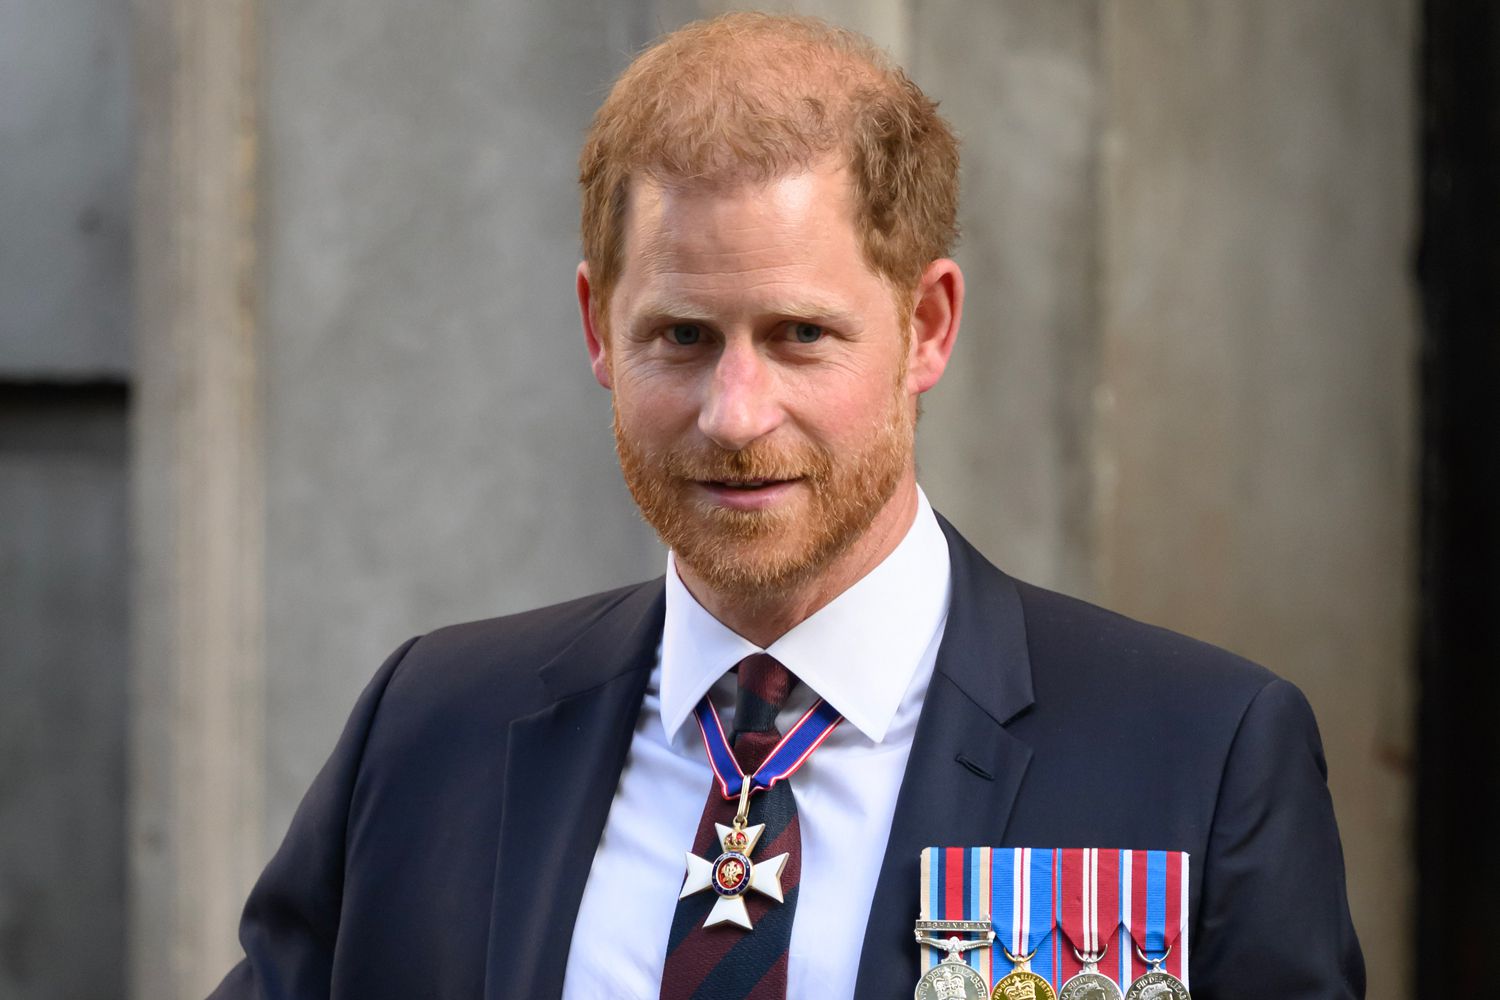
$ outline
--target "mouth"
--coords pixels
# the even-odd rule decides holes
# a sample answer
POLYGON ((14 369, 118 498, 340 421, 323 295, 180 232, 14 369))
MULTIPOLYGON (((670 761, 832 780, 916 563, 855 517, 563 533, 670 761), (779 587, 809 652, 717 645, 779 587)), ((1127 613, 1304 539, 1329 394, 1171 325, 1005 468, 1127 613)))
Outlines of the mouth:
POLYGON ((777 480, 766 479, 762 480, 726 480, 710 481, 706 484, 712 487, 735 490, 755 490, 777 485, 788 480, 777 480))
POLYGON ((734 509, 751 510, 763 509, 777 502, 790 492, 800 480, 796 479, 734 479, 730 480, 699 480, 698 484, 718 505, 734 509))

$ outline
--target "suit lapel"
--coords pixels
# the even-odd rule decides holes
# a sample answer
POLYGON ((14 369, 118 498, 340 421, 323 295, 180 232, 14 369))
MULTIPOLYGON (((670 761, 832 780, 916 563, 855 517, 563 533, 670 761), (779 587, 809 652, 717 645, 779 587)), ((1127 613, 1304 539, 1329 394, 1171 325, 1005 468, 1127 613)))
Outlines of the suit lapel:
POLYGON ((939 521, 949 541, 953 588, 946 628, 900 790, 888 843, 867 924, 855 993, 860 998, 906 997, 915 983, 918 954, 913 939, 913 922, 918 916, 919 855, 926 846, 1001 846, 1013 803, 1031 756, 1031 748, 1005 731, 1004 725, 1033 703, 1032 680, 1020 600, 1013 582, 988 562, 940 516, 939 521))
MULTIPOLYGON (((540 672, 551 703, 510 725, 485 987, 486 1000, 523 996, 559 997, 577 909, 628 750, 661 633, 664 588, 659 580, 628 593, 540 672)), ((867 925, 855 993, 860 998, 906 997, 914 983, 917 957, 911 926, 917 915, 919 854, 927 846, 1001 845, 1012 805, 1032 753, 1028 746, 1006 732, 1003 725, 1032 704, 1031 674, 1020 601, 1013 583, 973 549, 940 517, 950 548, 954 589, 944 637, 913 743, 867 925)))
POLYGON ((577 909, 629 747, 660 638, 663 612, 663 585, 659 580, 632 590, 581 633, 569 648, 540 670, 541 681, 551 701, 543 710, 511 722, 507 738, 507 755, 487 963, 485 998, 559 996, 577 909))

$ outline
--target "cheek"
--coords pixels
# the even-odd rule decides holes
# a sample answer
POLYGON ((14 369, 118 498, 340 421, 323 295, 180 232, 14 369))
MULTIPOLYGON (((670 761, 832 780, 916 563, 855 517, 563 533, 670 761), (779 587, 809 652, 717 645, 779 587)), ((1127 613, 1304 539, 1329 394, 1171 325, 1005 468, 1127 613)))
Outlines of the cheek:
POLYGON ((614 403, 617 415, 622 424, 637 433, 673 433, 696 424, 697 414, 693 394, 682 386, 661 378, 642 377, 640 372, 623 375, 617 372, 614 394, 614 403))
POLYGON ((896 397, 888 372, 881 372, 838 387, 823 386, 819 392, 809 394, 805 397, 810 418, 824 430, 826 436, 831 440, 845 439, 858 440, 889 420, 896 397))

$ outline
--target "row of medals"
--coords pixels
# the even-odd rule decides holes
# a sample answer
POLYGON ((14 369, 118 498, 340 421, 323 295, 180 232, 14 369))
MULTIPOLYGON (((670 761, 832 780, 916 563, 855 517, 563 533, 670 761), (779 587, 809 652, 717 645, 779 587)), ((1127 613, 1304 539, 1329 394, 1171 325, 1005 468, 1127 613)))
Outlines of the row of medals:
POLYGON ((1141 956, 1152 966, 1122 994, 1119 986, 1097 968, 1105 953, 1078 956, 1084 967, 1055 993, 1047 979, 1028 970, 1030 955, 1016 956, 1003 949, 1015 968, 990 989, 984 977, 967 964, 961 953, 974 948, 990 946, 996 936, 990 921, 917 921, 916 942, 947 951, 945 959, 922 976, 915 989, 915 1000, 1191 1000, 1188 989, 1180 980, 1160 968, 1168 954, 1154 960, 1141 956), (975 940, 960 939, 959 933, 983 935, 975 940), (950 934, 945 940, 932 936, 933 932, 950 934))

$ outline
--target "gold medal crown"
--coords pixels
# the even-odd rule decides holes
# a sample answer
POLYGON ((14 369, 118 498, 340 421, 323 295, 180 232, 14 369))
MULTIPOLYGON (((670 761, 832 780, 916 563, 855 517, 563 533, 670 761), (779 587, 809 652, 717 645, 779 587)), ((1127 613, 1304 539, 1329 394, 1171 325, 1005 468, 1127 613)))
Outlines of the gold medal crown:
POLYGON ((1004 981, 1001 985, 1008 1000, 1036 1000, 1036 985, 1031 979, 1018 977, 1013 979, 1007 977, 1008 981, 1004 981))

